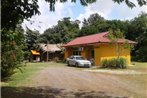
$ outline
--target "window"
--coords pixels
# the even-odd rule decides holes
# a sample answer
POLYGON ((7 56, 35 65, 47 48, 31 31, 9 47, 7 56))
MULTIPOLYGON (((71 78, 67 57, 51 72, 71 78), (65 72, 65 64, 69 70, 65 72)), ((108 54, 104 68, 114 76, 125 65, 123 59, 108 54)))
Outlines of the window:
POLYGON ((73 51, 73 55, 81 55, 81 52, 79 51, 73 51))
POLYGON ((71 56, 70 59, 73 59, 75 57, 71 56))
POLYGON ((74 47, 73 50, 73 55, 81 55, 81 52, 80 52, 78 47, 74 47))
POLYGON ((79 56, 80 57, 76 57, 77 60, 84 60, 84 58, 79 56))

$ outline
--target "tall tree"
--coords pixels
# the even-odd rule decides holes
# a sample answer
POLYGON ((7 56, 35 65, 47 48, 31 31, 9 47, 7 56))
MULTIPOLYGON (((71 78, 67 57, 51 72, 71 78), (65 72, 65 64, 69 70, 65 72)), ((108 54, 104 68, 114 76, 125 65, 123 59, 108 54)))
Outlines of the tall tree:
POLYGON ((107 27, 109 27, 105 19, 98 14, 97 13, 90 15, 91 16, 87 19, 88 20, 84 19, 83 24, 83 26, 80 31, 78 36, 81 36, 88 35, 100 32, 106 31, 110 28, 107 27))
POLYGON ((77 36, 78 32, 79 32, 79 28, 78 21, 70 21, 70 19, 68 16, 67 18, 63 18, 63 20, 58 21, 58 24, 52 28, 47 29, 40 37, 41 42, 45 42, 49 41, 49 43, 64 43, 68 42, 77 36))
POLYGON ((24 43, 25 45, 24 39, 24 35, 23 31, 24 32, 22 28, 20 27, 22 26, 18 26, 14 31, 10 30, 9 31, 7 30, 2 30, 1 33, 2 33, 1 38, 2 36, 1 43, 1 57, 2 55, 1 60, 1 74, 2 80, 5 79, 10 76, 14 73, 14 69, 17 68, 19 68, 23 60, 23 56, 24 52, 22 51, 24 48, 24 43))
POLYGON ((116 20, 107 20, 107 24, 110 26, 108 27, 114 30, 120 29, 120 30, 124 32, 124 33, 128 31, 128 29, 129 21, 125 20, 126 21, 116 20))
POLYGON ((120 56, 120 52, 122 52, 121 49, 122 45, 121 47, 120 43, 118 43, 118 40, 124 38, 123 32, 122 32, 118 29, 116 30, 115 28, 114 30, 110 29, 108 35, 108 37, 112 42, 115 46, 116 48, 116 52, 117 58, 118 60, 120 56))
POLYGON ((128 33, 126 35, 127 38, 133 40, 137 41, 139 43, 134 47, 133 56, 134 56, 136 60, 141 61, 147 61, 147 55, 144 54, 147 54, 147 13, 142 12, 139 16, 134 18, 134 19, 130 21, 130 24, 128 28, 129 28, 128 31, 128 33))
POLYGON ((26 48, 24 49, 25 51, 25 58, 26 60, 29 56, 30 57, 31 50, 36 50, 37 48, 38 42, 40 41, 38 41, 40 33, 39 32, 39 31, 34 30, 34 31, 30 29, 27 27, 26 34, 25 33, 25 38, 26 48))
POLYGON ((33 30, 32 30, 27 27, 26 34, 25 35, 25 39, 27 47, 27 51, 28 50, 36 49, 38 43, 38 39, 40 34, 39 31, 33 30))

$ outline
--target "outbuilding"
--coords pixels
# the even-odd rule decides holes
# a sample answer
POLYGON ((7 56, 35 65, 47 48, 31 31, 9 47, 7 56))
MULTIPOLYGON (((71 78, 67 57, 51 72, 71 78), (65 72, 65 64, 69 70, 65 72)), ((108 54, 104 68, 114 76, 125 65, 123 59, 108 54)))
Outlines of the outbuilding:
POLYGON ((63 60, 64 56, 61 45, 63 44, 46 44, 42 43, 40 44, 39 45, 39 49, 38 49, 40 53, 40 60, 43 61, 58 60, 63 60))

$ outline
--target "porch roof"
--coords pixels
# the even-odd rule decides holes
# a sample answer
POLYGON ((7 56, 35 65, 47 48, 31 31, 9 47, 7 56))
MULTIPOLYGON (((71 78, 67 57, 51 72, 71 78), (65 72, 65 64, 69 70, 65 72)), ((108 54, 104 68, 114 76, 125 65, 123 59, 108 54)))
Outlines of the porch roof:
POLYGON ((40 55, 40 52, 39 52, 35 50, 31 50, 31 53, 34 55, 40 55))
MULTIPOLYGON (((80 37, 79 37, 75 39, 64 45, 64 47, 72 46, 81 45, 87 44, 100 43, 110 43, 111 41, 112 40, 108 39, 106 35, 109 33, 107 32, 104 32, 96 34, 80 37)), ((125 43, 126 42, 130 44, 135 44, 136 42, 130 40, 124 39, 118 39, 117 42, 120 43, 125 43)))
POLYGON ((46 52, 47 50, 49 52, 62 51, 61 48, 61 44, 47 44, 41 43, 43 44, 39 44, 40 48, 44 51, 46 52))

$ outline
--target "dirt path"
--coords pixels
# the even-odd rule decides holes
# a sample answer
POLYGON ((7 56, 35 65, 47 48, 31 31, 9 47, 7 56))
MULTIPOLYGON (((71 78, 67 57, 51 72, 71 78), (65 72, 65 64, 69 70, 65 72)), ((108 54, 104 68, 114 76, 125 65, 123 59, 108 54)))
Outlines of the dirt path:
MULTIPOLYGON (((144 98, 142 97, 138 97, 136 96, 141 96, 145 93, 143 92, 138 90, 138 85, 134 84, 130 81, 127 81, 123 80, 120 78, 112 75, 99 73, 94 73, 90 72, 82 71, 80 69, 72 67, 61 66, 58 67, 49 67, 45 69, 40 71, 36 76, 29 80, 28 79, 29 83, 25 84, 21 84, 21 86, 26 87, 43 87, 41 88, 49 87, 53 88, 62 89, 64 93, 67 92, 76 92, 84 94, 82 93, 86 92, 96 92, 92 95, 94 96, 96 94, 106 93, 108 97, 101 97, 104 98, 110 98, 112 95, 113 97, 111 98, 114 98, 114 96, 123 96, 131 98, 144 98)), ((98 98, 96 97, 95 97, 93 98, 98 98)), ((141 89, 140 87, 139 89, 141 89)), ((87 98, 89 98, 88 96, 87 98)))

